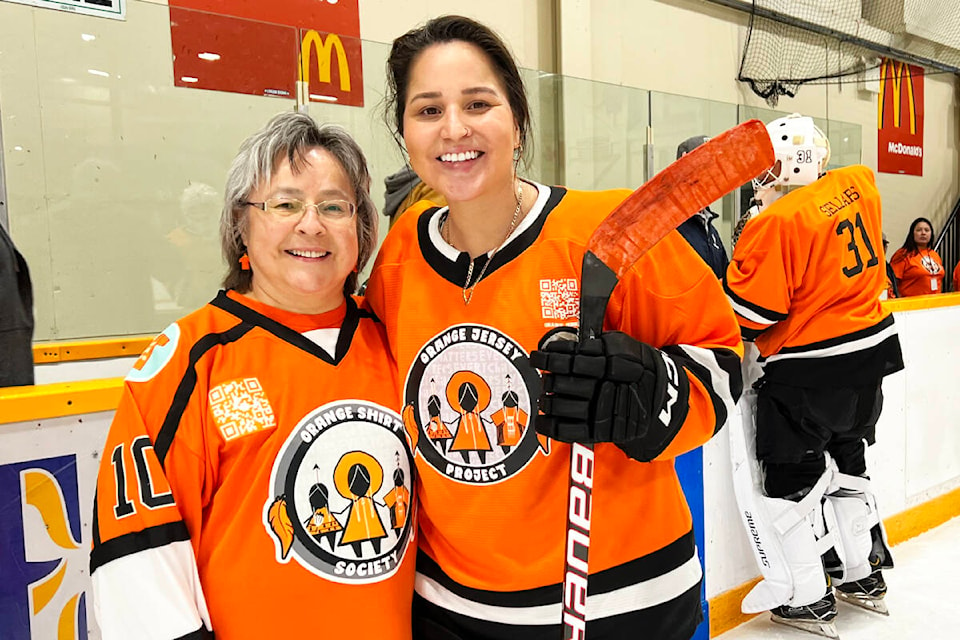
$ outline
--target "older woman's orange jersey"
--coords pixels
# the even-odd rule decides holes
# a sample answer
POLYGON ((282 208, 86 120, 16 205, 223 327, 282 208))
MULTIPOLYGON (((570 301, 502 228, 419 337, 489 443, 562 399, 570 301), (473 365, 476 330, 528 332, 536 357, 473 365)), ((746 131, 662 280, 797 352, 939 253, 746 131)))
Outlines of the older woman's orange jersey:
MULTIPOLYGON (((548 329, 577 325, 581 263, 592 230, 629 192, 580 192, 541 185, 537 202, 476 285, 469 306, 462 300, 468 259, 442 240, 438 226, 446 211, 422 205, 401 217, 383 245, 367 289, 367 299, 386 327, 404 379, 405 419, 414 438, 421 493, 421 553, 418 563, 417 593, 453 614, 477 637, 522 639, 560 631, 570 447, 538 436, 535 429, 540 381, 527 356, 548 329), (455 437, 451 447, 429 437, 436 412, 455 437)), ((715 276, 678 233, 672 233, 642 258, 620 282, 607 309, 607 329, 622 331, 671 353, 691 383, 682 428, 665 452, 651 463, 637 462, 612 443, 596 444, 588 612, 592 637, 634 638, 641 627, 652 637, 673 637, 699 622, 699 570, 687 507, 673 465, 673 458, 704 443, 720 428, 740 391, 739 357, 743 354, 737 323, 715 276)), ((472 276, 483 268, 481 257, 472 276)))
POLYGON ((222 293, 211 303, 167 328, 147 349, 130 372, 108 436, 97 484, 91 565, 96 611, 104 639, 209 637, 210 628, 219 640, 300 637, 410 639, 414 567, 414 469, 403 424, 397 412, 396 374, 381 325, 349 299, 340 310, 316 317, 285 313, 236 294, 222 293))
POLYGON ((882 222, 880 197, 869 168, 859 165, 832 170, 813 183, 786 194, 746 224, 737 242, 724 284, 746 339, 753 339, 759 349, 766 379, 804 386, 853 385, 875 381, 901 367, 899 343, 892 315, 881 307, 880 296, 885 287, 885 264, 882 252, 882 222))

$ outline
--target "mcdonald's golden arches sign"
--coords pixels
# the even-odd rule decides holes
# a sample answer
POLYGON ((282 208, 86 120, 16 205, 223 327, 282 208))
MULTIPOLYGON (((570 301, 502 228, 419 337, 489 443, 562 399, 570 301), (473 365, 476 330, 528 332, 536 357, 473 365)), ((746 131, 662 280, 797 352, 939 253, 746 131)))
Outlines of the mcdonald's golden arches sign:
POLYGON ((878 97, 878 171, 883 172, 922 176, 923 160, 924 86, 924 72, 922 67, 914 66, 884 57, 880 69, 880 89, 878 97))
POLYGON ((279 97, 357 106, 364 105, 362 52, 359 29, 359 0, 169 0, 175 86, 279 97))

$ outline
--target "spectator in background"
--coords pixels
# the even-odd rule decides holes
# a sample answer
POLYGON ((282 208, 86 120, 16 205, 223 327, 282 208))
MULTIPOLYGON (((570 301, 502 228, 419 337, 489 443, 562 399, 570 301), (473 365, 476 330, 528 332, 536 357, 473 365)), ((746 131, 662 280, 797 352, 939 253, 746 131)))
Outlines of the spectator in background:
POLYGON ((34 381, 34 368, 32 352, 32 338, 34 326, 32 286, 26 261, 14 245, 3 224, 0 224, 0 387, 32 385, 34 381))
POLYGON ((222 267, 219 254, 212 249, 217 240, 218 227, 216 215, 222 204, 222 199, 216 189, 203 182, 191 182, 183 189, 179 202, 180 213, 177 226, 165 236, 176 252, 172 265, 167 265, 169 272, 165 283, 178 308, 187 311, 199 308, 209 301, 211 285, 216 282, 222 267))
MULTIPOLYGON (((692 216, 678 227, 678 231, 696 251, 707 264, 718 278, 722 279, 726 271, 728 263, 728 258, 718 232, 713 225, 713 220, 719 216, 707 207, 692 216)), ((687 139, 680 143, 677 149, 677 159, 706 142, 709 138, 701 134, 687 139)))
POLYGON ((952 292, 960 292, 960 263, 959 261, 953 272, 952 279, 952 292))
POLYGON ((891 266, 897 279, 899 295, 903 297, 941 293, 945 274, 941 257, 933 248, 935 237, 932 224, 927 218, 918 217, 911 223, 909 231, 903 245, 895 252, 890 261, 891 266))
POLYGON ((385 179, 386 190, 384 195, 385 201, 383 214, 390 219, 391 228, 400 215, 413 204, 421 200, 428 200, 440 206, 446 206, 446 199, 438 192, 422 181, 408 164, 385 179))
POLYGON ((885 231, 882 235, 882 240, 885 260, 886 278, 886 299, 894 299, 899 297, 898 285, 896 276, 889 261, 885 259, 889 244, 885 231))

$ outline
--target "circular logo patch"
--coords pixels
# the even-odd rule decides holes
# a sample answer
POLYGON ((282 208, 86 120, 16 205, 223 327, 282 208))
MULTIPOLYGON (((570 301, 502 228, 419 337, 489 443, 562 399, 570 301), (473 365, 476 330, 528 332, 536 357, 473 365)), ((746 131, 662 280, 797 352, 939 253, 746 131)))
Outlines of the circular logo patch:
POLYGON ((175 352, 181 333, 178 325, 173 323, 157 336, 142 353, 126 376, 126 380, 134 382, 144 382, 150 380, 166 366, 175 352))
POLYGON ((393 575, 402 562, 412 537, 413 465, 401 416, 383 407, 363 401, 337 401, 323 406, 309 413, 292 432, 279 453, 271 475, 270 494, 264 508, 264 525, 276 543, 277 561, 285 563, 293 557, 303 566, 319 576, 341 583, 368 583, 381 581, 393 575))
POLYGON ((527 352, 508 336, 491 327, 471 324, 453 326, 437 335, 422 347, 409 371, 405 386, 405 405, 412 407, 418 431, 417 450, 434 468, 455 481, 472 484, 500 483, 530 463, 540 444, 531 422, 536 411, 535 397, 539 391, 539 375, 530 365, 527 352))

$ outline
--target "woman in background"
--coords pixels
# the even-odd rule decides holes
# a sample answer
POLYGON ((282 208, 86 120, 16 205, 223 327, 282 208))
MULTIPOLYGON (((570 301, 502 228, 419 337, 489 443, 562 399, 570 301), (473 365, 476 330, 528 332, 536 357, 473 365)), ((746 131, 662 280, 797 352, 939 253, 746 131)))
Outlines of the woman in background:
POLYGON ((945 274, 941 257, 933 248, 935 237, 932 224, 927 218, 918 217, 911 224, 903 245, 892 256, 890 263, 898 282, 898 294, 902 297, 939 293, 943 290, 942 286, 945 274))
POLYGON ((370 177, 361 149, 341 127, 317 124, 306 114, 291 112, 278 115, 243 143, 228 173, 221 219, 221 247, 229 268, 222 291, 209 304, 173 324, 154 340, 127 376, 121 400, 110 429, 98 479, 91 564, 96 612, 104 640, 206 638, 225 640, 299 637, 312 628, 318 637, 409 640, 413 573, 412 463, 397 406, 398 385, 382 326, 352 300, 358 273, 375 249, 377 213, 369 195, 370 177))

